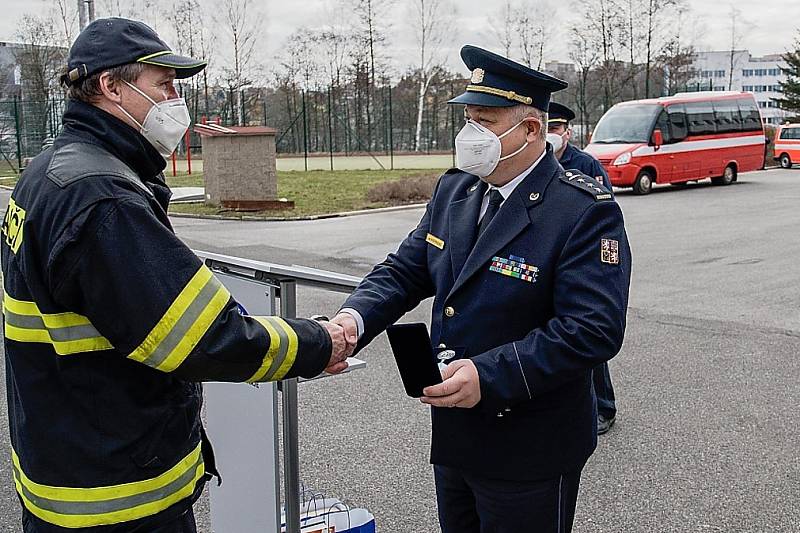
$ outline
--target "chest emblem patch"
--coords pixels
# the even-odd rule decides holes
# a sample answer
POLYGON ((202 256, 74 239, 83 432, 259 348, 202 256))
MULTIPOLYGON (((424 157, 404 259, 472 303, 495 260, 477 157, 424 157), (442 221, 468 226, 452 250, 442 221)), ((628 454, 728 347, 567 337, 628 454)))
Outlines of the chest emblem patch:
POLYGON ((490 271, 531 283, 536 283, 539 271, 538 267, 526 263, 525 258, 519 257, 511 254, 508 259, 498 256, 493 257, 489 269, 490 271))

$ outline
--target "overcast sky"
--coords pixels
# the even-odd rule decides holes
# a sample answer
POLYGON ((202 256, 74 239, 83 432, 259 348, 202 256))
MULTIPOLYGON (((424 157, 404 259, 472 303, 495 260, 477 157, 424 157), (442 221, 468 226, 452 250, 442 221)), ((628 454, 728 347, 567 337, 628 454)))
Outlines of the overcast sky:
MULTIPOLYGON (((749 0, 744 2, 729 0, 686 0, 692 14, 683 25, 686 34, 693 34, 697 50, 722 50, 730 48, 730 6, 734 4, 741 14, 741 38, 739 47, 747 49, 756 56, 785 52, 798 34, 800 27, 800 0, 749 0)), ((263 13, 262 54, 267 61, 277 54, 288 36, 300 27, 320 27, 337 18, 346 20, 348 13, 339 7, 342 0, 304 0, 300 2, 281 0, 256 0, 256 4, 263 13)), ((503 5, 503 0, 455 0, 457 29, 449 35, 448 47, 444 51, 450 68, 463 68, 458 57, 459 46, 468 43, 500 50, 489 21, 503 5)), ((389 54, 397 69, 403 70, 412 63, 414 44, 413 33, 407 22, 410 17, 408 0, 394 0, 395 7, 387 18, 392 28, 388 31, 389 54)), ((569 26, 580 21, 574 14, 580 12, 580 0, 538 0, 551 2, 552 12, 543 13, 561 32, 555 30, 545 59, 568 61, 569 26)), ((52 0, 2 0, 3 16, 0 20, 0 41, 14 41, 17 23, 24 13, 42 14, 52 4, 52 0)), ((108 4, 110 0, 96 0, 98 17, 104 15, 103 6, 108 4)), ((157 5, 166 7, 172 4, 172 0, 150 0, 157 5)), ((158 30, 162 24, 156 19, 155 24, 158 30)))

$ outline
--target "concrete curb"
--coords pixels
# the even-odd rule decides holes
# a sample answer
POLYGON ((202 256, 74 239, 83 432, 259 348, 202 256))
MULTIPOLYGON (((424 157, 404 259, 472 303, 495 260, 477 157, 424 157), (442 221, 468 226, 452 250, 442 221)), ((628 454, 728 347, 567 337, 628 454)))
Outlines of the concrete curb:
POLYGON ((421 203, 379 208, 351 211, 317 215, 313 215, 293 217, 264 217, 248 215, 243 215, 234 217, 230 216, 216 215, 206 215, 182 213, 169 213, 169 217, 182 218, 207 219, 212 220, 249 221, 257 221, 261 222, 268 221, 272 222, 293 221, 307 221, 354 216, 402 211, 426 207, 427 204, 421 203))

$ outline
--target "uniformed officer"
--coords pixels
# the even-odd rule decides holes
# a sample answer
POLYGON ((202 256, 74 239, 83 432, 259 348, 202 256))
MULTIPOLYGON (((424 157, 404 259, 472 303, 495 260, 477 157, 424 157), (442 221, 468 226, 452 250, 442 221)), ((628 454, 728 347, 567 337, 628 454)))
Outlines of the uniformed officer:
POLYGON ((555 155, 564 169, 576 169, 602 183, 607 189, 611 190, 612 186, 605 170, 600 162, 589 154, 581 150, 569 142, 572 136, 572 129, 570 123, 575 117, 575 113, 566 106, 555 102, 550 102, 548 112, 548 142, 553 143, 555 155))
MULTIPOLYGON (((549 105, 548 122, 548 137, 561 164, 566 169, 575 169, 600 181, 611 191, 612 186, 605 170, 597 159, 569 143, 572 133, 570 123, 575 117, 575 113, 567 106, 552 101, 549 105)), ((614 424, 617 411, 615 401, 615 395, 610 376, 609 367, 607 361, 593 371, 593 380, 594 390, 598 405, 598 434, 602 435, 609 431, 614 424)))
POLYGON ((465 104, 468 120, 456 138, 457 167, 443 174, 418 226, 383 263, 376 266, 344 304, 335 320, 360 336, 359 349, 426 298, 434 296, 430 335, 435 346, 446 346, 462 356, 445 367, 443 383, 426 389, 422 402, 432 405, 432 450, 440 523, 444 533, 534 531, 563 533, 571 530, 582 467, 596 446, 596 412, 591 390, 591 370, 620 351, 625 328, 631 261, 621 210, 605 187, 578 171, 564 171, 545 141, 550 93, 565 88, 566 83, 484 50, 466 45, 460 54, 472 74, 465 92, 450 103, 465 104))
POLYGON ((23 508, 23 528, 26 533, 77 531, 171 533, 196 531, 191 506, 215 470, 212 451, 201 426, 201 380, 262 382, 344 369, 348 346, 341 326, 305 320, 242 316, 235 301, 207 267, 174 235, 166 212, 170 193, 162 175, 166 155, 174 150, 190 122, 185 102, 177 95, 172 80, 195 75, 207 63, 176 55, 147 25, 119 17, 94 21, 78 37, 70 51, 65 81, 70 97, 63 119, 64 129, 52 146, 33 160, 14 189, 2 227, 4 334, 13 480, 23 508))

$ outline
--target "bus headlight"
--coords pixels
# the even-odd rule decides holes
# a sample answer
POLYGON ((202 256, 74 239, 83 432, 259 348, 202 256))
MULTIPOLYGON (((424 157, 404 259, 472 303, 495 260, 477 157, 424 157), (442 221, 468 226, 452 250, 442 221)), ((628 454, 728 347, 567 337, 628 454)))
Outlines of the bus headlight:
POLYGON ((627 152, 620 155, 614 160, 613 165, 615 166, 619 166, 627 164, 631 161, 632 154, 631 152, 627 152))

